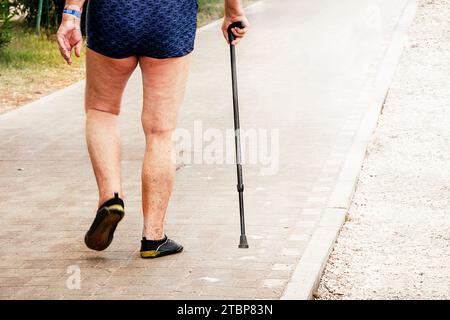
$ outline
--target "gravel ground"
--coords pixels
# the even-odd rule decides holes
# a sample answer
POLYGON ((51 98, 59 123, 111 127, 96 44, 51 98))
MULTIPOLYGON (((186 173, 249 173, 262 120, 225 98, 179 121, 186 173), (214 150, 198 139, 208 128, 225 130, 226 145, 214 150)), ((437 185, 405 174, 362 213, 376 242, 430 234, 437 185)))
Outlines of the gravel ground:
POLYGON ((367 155, 349 214, 327 265, 316 295, 316 299, 450 299, 450 293, 450 67, 450 0, 420 0, 416 17, 409 31, 409 42, 400 63, 367 155))

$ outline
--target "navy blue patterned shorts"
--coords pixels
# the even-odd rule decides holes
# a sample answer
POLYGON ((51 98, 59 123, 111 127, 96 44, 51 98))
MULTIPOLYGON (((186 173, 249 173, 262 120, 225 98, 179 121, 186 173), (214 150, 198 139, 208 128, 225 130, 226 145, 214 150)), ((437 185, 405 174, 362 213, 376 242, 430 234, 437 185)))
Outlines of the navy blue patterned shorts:
POLYGON ((113 58, 124 58, 132 56, 146 56, 156 58, 166 58, 183 56, 193 51, 197 21, 197 0, 90 0, 87 9, 87 47, 103 55, 113 58))

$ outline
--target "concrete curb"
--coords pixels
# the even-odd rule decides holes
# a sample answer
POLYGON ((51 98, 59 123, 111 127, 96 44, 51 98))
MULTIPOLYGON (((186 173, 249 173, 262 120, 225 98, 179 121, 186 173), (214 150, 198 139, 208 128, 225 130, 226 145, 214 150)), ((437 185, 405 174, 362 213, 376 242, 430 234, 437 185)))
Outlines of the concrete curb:
POLYGON ((355 190, 367 148, 377 124, 378 119, 385 98, 401 57, 407 37, 407 31, 415 16, 418 4, 417 0, 410 0, 407 4, 397 25, 389 47, 384 57, 375 82, 364 89, 365 95, 362 99, 369 104, 368 110, 362 119, 340 173, 336 184, 328 201, 327 207, 302 256, 281 299, 286 300, 307 300, 313 298, 313 294, 319 285, 320 279, 340 230, 343 224, 355 190))

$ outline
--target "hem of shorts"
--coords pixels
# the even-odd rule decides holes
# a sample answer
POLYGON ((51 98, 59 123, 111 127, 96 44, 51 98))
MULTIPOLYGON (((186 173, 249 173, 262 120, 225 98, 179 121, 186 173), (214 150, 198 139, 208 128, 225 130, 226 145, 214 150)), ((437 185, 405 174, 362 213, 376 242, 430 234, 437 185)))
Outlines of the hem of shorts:
POLYGON ((86 45, 87 48, 99 54, 109 58, 116 59, 124 59, 137 56, 137 57, 142 56, 157 59, 161 59, 159 60, 165 59, 181 57, 183 57, 194 51, 194 48, 191 48, 179 54, 173 55, 164 56, 160 56, 144 54, 140 54, 132 55, 134 54, 129 55, 117 56, 109 55, 99 50, 95 49, 88 45, 86 45))
POLYGON ((151 58, 156 59, 161 59, 159 60, 173 58, 183 57, 194 51, 194 48, 189 48, 191 49, 186 50, 181 53, 174 55, 160 56, 145 54, 141 54, 138 56, 142 56, 151 58))
POLYGON ((106 54, 106 53, 101 51, 101 50, 96 49, 88 45, 86 45, 87 48, 99 54, 109 58, 116 59, 123 59, 135 56, 136 55, 129 54, 131 55, 118 56, 106 54))

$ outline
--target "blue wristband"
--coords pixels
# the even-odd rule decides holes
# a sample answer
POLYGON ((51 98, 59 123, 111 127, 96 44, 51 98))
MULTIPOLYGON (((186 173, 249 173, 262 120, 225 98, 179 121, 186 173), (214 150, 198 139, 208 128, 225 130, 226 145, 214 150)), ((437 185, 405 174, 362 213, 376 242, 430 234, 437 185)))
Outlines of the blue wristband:
POLYGON ((69 9, 64 9, 63 12, 64 13, 68 14, 73 15, 78 18, 81 18, 81 12, 69 9))

